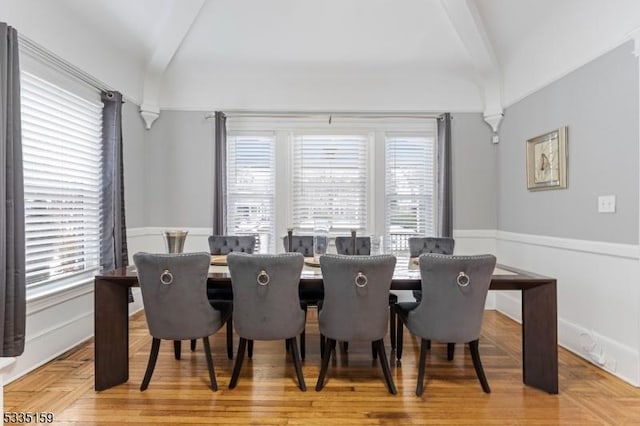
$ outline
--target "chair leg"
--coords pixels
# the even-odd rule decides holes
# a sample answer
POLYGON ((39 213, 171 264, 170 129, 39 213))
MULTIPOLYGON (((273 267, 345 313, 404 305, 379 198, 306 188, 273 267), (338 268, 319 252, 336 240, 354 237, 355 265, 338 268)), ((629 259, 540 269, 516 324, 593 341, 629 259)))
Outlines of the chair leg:
POLYGON ((248 351, 247 349, 248 354, 248 358, 251 359, 252 359, 253 353, 253 345, 254 341, 252 340, 248 340, 248 351))
POLYGON ((455 343, 447 343, 447 358, 449 361, 453 360, 454 356, 455 348, 455 343))
POLYGON ((344 353, 348 352, 348 344, 350 343, 346 342, 341 342, 341 346, 344 353))
POLYGON ((294 362, 294 366, 296 371, 297 378, 300 390, 302 391, 306 391, 306 386, 303 375, 302 370, 300 355, 298 349, 296 338, 287 339, 289 342, 289 347, 291 350, 291 354, 294 362))
POLYGON ((425 339, 421 339, 421 346, 419 362, 419 369, 416 390, 416 395, 420 397, 423 393, 423 385, 426 367, 426 355, 429 348, 429 341, 425 339))
POLYGON ((232 313, 227 321, 226 334, 227 353, 228 359, 233 359, 233 326, 232 313))
POLYGON ((388 390, 393 395, 398 394, 391 374, 390 368, 387 357, 383 339, 373 342, 376 344, 379 355, 381 365, 388 390))
POLYGON ((193 353, 196 349, 196 344, 197 340, 196 339, 192 339, 191 341, 190 348, 193 353))
POLYGON ((484 392, 487 393, 491 393, 491 391, 483 369, 479 353, 479 340, 475 340, 468 343, 472 358, 476 374, 484 392))
POLYGON ((160 343, 160 339, 152 338, 152 345, 148 362, 147 367, 143 381, 140 387, 140 391, 143 391, 147 389, 154 370, 158 355, 159 351, 160 343))
POLYGON ((236 387, 241 368, 247 343, 247 340, 243 338, 240 338, 239 344, 233 371, 231 379, 229 385, 229 389, 233 389, 236 387))
POLYGON ((322 361, 321 368, 317 382, 316 387, 316 391, 320 391, 324 387, 324 383, 327 372, 332 350, 335 349, 336 344, 336 340, 332 339, 327 339, 325 345, 325 349, 322 356, 322 361))
MULTIPOLYGON (((213 391, 217 391, 218 387, 217 386, 217 382, 215 376, 215 372, 210 348, 209 339, 208 337, 204 337, 203 340, 205 355, 210 378, 211 388, 213 391)), ((194 342, 194 340, 191 341, 194 342)))
POLYGON ((396 337, 397 342, 396 345, 396 359, 400 361, 403 353, 403 330, 404 326, 403 321, 399 316, 397 319, 397 325, 396 330, 397 328, 396 337))
POLYGON ((390 314, 389 318, 390 324, 390 332, 391 348, 392 350, 397 348, 396 335, 396 320, 397 322, 396 313, 392 306, 391 308, 390 306, 390 314))
POLYGON ((300 335, 300 356, 302 361, 304 361, 306 356, 306 322, 307 320, 308 306, 306 302, 304 305, 304 312, 305 318, 304 327, 300 335))
POLYGON ((175 340, 174 343, 174 356, 176 360, 180 360, 181 358, 181 341, 179 340, 175 340))
POLYGON ((377 345, 376 345, 375 341, 371 343, 372 357, 374 360, 377 359, 378 353, 377 345))
POLYGON ((325 347, 326 339, 324 335, 320 334, 320 351, 321 357, 323 356, 325 349, 325 347))

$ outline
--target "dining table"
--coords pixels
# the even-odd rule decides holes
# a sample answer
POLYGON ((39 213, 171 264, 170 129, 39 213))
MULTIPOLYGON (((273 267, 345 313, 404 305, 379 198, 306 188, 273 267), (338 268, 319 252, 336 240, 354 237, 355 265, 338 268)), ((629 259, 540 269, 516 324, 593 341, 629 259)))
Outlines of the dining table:
MULTIPOLYGON (((531 272, 498 264, 491 277, 490 290, 519 291, 521 295, 522 365, 523 384, 553 394, 558 394, 557 300, 556 279, 531 272)), ((129 288, 138 286, 137 273, 134 266, 99 272, 94 278, 94 290, 95 308, 94 312, 95 368, 95 391, 102 391, 126 382, 129 376, 129 319, 128 300, 129 288)), ((414 259, 398 259, 392 280, 391 290, 421 290, 421 275, 414 259)), ((212 260, 206 285, 215 288, 231 288, 231 277, 223 259, 212 260)), ((305 259, 305 265, 301 273, 300 288, 321 290, 323 286, 321 270, 313 259, 305 259)))

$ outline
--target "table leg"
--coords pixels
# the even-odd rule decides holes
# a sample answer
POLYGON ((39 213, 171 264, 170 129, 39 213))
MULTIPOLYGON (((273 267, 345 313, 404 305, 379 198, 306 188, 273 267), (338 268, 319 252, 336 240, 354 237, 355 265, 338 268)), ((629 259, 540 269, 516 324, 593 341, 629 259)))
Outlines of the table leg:
POLYGON ((105 279, 96 279, 94 286, 94 302, 95 322, 94 326, 95 358, 95 390, 100 391, 128 381, 128 287, 105 279))
POLYGON ((552 394, 558 394, 558 360, 557 337, 557 307, 556 284, 554 279, 553 282, 523 290, 522 295, 522 338, 523 380, 526 385, 538 388, 552 394))

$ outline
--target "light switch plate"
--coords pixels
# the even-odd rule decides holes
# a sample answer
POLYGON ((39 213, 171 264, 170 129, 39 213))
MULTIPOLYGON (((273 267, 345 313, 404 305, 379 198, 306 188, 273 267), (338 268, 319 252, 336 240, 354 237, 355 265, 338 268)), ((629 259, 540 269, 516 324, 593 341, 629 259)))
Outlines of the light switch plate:
POLYGON ((615 213, 616 209, 616 199, 615 195, 608 195, 604 196, 598 196, 598 213, 615 213))

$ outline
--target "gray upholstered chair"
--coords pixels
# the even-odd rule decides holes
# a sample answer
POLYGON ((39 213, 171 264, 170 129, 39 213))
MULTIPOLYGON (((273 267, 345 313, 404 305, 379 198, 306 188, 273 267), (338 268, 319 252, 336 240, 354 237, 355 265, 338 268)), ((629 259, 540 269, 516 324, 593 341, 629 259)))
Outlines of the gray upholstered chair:
MULTIPOLYGON (((208 238, 209 249, 211 255, 226 255, 232 252, 238 252, 253 253, 255 249, 255 245, 256 241, 254 236, 213 235, 208 238)), ((221 309, 228 304, 232 309, 232 304, 233 294, 231 289, 225 288, 207 288, 207 294, 210 301, 214 306, 221 309)), ((230 360, 233 356, 233 335, 232 318, 227 323, 226 337, 227 341, 227 355, 230 360)), ((180 347, 178 342, 175 349, 176 357, 179 357, 180 347)), ((191 341, 191 351, 195 350, 195 341, 191 341)))
MULTIPOLYGON (((291 245, 289 245, 289 235, 283 237, 283 244, 286 252, 295 252, 300 253, 305 257, 314 257, 314 236, 300 236, 292 235, 291 241, 291 245)), ((306 319, 308 308, 310 306, 318 306, 318 304, 323 298, 323 290, 313 290, 300 288, 299 292, 301 307, 304 310, 306 319)), ((300 351, 301 359, 305 361, 306 355, 306 333, 304 329, 300 336, 300 351)))
MULTIPOLYGON (((422 395, 425 370, 426 353, 429 349, 428 342, 432 340, 459 343, 468 343, 475 370, 484 392, 489 393, 490 389, 481 364, 478 347, 486 298, 497 259, 492 255, 464 256, 456 256, 436 254, 424 254, 419 257, 423 297, 420 302, 408 302, 398 303, 395 307, 400 321, 404 322, 411 332, 421 338, 418 381, 416 391, 417 396, 422 395)), ((402 337, 401 329, 398 335, 400 345, 402 337)))
POLYGON ((231 309, 222 312, 213 308, 206 295, 206 287, 210 256, 206 253, 172 254, 160 254, 136 253, 133 257, 137 270, 139 283, 141 288, 147 323, 152 337, 152 346, 146 372, 140 390, 143 391, 147 388, 154 370, 159 350, 161 339, 178 341, 202 338, 207 362, 212 390, 217 390, 217 386, 208 337, 216 332, 230 316, 231 309))
POLYGON ((318 315, 319 328, 322 337, 327 339, 324 345, 321 370, 316 387, 317 391, 322 390, 332 352, 335 348, 337 341, 363 340, 372 342, 377 350, 387 386, 390 393, 395 394, 396 390, 390 371, 383 340, 386 334, 389 314, 388 297, 397 258, 391 255, 362 256, 324 255, 320 259, 325 295, 321 310, 318 315))
POLYGON ((304 257, 314 257, 314 251, 313 236, 302 236, 292 235, 291 251, 289 247, 288 235, 283 237, 283 244, 285 252, 295 252, 303 254, 304 257))
POLYGON ((208 238, 209 247, 211 255, 227 255, 233 252, 242 252, 252 254, 255 249, 256 241, 255 236, 250 236, 217 235, 213 235, 208 238))
POLYGON ((371 241, 370 237, 356 237, 356 242, 355 253, 353 253, 352 244, 352 237, 339 236, 335 238, 336 252, 337 254, 348 255, 371 255, 371 241))
POLYGON ((304 329, 305 314, 300 305, 298 290, 304 257, 299 253, 288 253, 276 255, 251 255, 235 252, 228 255, 227 261, 231 275, 234 303, 234 325, 240 339, 237 355, 229 388, 235 388, 243 362, 245 348, 248 341, 261 340, 286 340, 293 359, 300 389, 305 391, 306 387, 303 376, 296 338, 304 329))
MULTIPOLYGON (((450 255, 454 254, 455 241, 453 238, 443 237, 412 237, 408 239, 410 256, 412 259, 418 257, 422 254, 428 253, 432 253, 450 255)), ((453 360, 455 348, 455 343, 447 343, 447 356, 448 360, 453 360)), ((417 302, 421 301, 422 294, 421 290, 413 290, 413 295, 417 302)), ((400 359, 402 355, 402 346, 396 352, 397 359, 400 359)), ((398 328, 402 327, 402 323, 398 321, 398 328)), ((396 347, 401 346, 401 343, 397 343, 396 347)))
MULTIPOLYGON (((397 295, 393 293, 389 293, 389 311, 390 309, 389 323, 391 346, 392 349, 396 349, 396 315, 393 307, 398 301, 397 295)), ((352 237, 336 237, 335 241, 337 254, 345 255, 349 255, 353 254, 352 241, 352 237)), ((370 255, 371 251, 371 241, 370 237, 356 237, 356 255, 370 255)), ((348 342, 343 342, 344 350, 348 350, 348 342)), ((372 353, 375 360, 377 351, 372 348, 372 353)))

